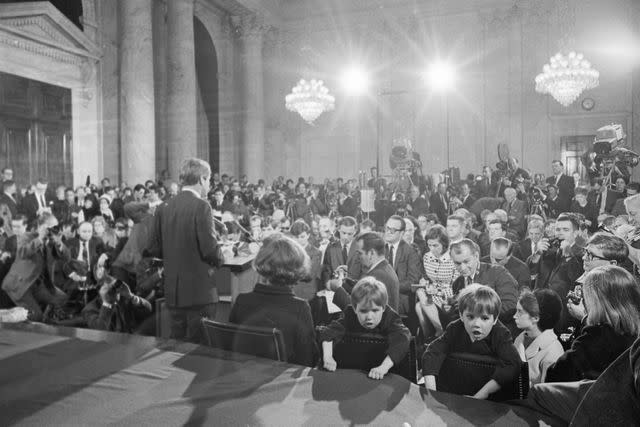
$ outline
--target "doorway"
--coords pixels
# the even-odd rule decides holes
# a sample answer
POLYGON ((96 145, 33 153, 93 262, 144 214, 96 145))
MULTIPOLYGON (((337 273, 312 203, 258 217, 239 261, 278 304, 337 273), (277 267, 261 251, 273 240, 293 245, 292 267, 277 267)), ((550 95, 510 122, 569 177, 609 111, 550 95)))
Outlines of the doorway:
POLYGON ((587 170, 581 159, 583 155, 591 149, 595 136, 596 135, 581 135, 577 136, 565 136, 561 137, 561 148, 562 146, 561 158, 565 167, 565 173, 570 176, 575 172, 579 172, 581 182, 588 184, 589 180, 587 170))
POLYGON ((50 184, 50 188, 60 185, 73 185, 72 164, 71 108, 71 90, 5 73, 0 73, 0 167, 10 167, 14 173, 14 179, 20 189, 33 184, 40 178, 46 179, 50 184))

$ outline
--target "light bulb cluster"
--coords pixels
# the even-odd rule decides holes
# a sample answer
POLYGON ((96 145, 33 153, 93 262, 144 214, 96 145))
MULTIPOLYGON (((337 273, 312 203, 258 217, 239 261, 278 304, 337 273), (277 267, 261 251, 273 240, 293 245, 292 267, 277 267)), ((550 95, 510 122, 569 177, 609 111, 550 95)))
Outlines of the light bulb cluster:
POLYGON ((307 122, 311 124, 324 112, 333 110, 335 107, 335 98, 329 92, 328 88, 324 86, 324 82, 321 80, 312 79, 308 81, 301 79, 298 83, 292 90, 292 92, 285 97, 285 106, 290 111, 296 112, 307 122))
POLYGON ((558 53, 550 58, 550 63, 543 66, 543 72, 535 77, 535 88, 537 92, 545 94, 550 94, 561 104, 566 107, 574 102, 584 90, 594 88, 599 85, 599 72, 591 67, 590 62, 585 59, 583 54, 574 52, 570 52, 568 56, 558 53))

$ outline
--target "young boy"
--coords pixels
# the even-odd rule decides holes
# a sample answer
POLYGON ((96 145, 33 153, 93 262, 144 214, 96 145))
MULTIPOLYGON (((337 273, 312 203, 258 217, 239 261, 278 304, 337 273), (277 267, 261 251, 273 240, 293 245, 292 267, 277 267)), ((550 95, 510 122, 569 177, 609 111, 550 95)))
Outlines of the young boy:
POLYGON ((427 348, 422 358, 423 374, 426 387, 432 390, 437 390, 436 377, 439 373, 441 366, 449 353, 459 352, 493 356, 502 361, 502 366, 497 366, 491 379, 471 397, 485 399, 519 376, 520 357, 513 343, 510 332, 498 319, 501 307, 501 302, 496 292, 488 286, 473 284, 463 289, 458 296, 458 307, 460 318, 449 324, 443 335, 431 343, 427 348))
POLYGON ((387 355, 380 365, 371 369, 368 376, 373 379, 382 379, 394 365, 400 362, 409 351, 410 331, 404 326, 400 317, 392 308, 387 305, 388 295, 384 284, 372 277, 368 276, 360 279, 351 292, 351 305, 346 308, 342 317, 338 320, 331 323, 321 334, 324 368, 330 371, 336 371, 337 363, 333 357, 333 341, 338 341, 344 336, 345 332, 366 333, 376 333, 387 337, 388 343, 387 355))

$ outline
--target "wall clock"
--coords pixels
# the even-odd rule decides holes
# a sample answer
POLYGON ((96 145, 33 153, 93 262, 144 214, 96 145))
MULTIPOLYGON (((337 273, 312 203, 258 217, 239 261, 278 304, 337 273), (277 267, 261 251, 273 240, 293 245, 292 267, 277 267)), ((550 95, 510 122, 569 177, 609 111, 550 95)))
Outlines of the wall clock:
POLYGON ((591 98, 584 98, 582 101, 581 105, 584 110, 589 111, 593 109, 595 105, 595 101, 591 98))

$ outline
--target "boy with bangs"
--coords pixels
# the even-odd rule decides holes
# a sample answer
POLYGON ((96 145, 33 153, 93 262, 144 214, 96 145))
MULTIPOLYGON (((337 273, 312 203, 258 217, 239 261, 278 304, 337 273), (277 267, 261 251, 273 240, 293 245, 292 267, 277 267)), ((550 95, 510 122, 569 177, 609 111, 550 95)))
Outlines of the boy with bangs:
POLYGON ((422 360, 423 372, 426 388, 433 390, 437 389, 436 378, 447 355, 451 353, 470 353, 498 358, 502 362, 502 366, 497 366, 491 379, 471 397, 479 399, 485 399, 518 377, 520 368, 520 358, 509 331, 498 319, 501 307, 501 302, 496 292, 488 286, 472 284, 462 290, 458 297, 458 307, 460 318, 449 324, 444 333, 427 347, 422 360))
POLYGON ((370 276, 358 280, 350 295, 351 302, 340 319, 333 322, 321 332, 323 359, 323 367, 330 371, 336 371, 337 363, 333 356, 333 342, 341 340, 345 333, 373 333, 386 336, 388 344, 387 354, 380 365, 371 369, 368 376, 373 379, 382 379, 394 365, 400 362, 408 352, 411 334, 407 327, 406 328, 397 312, 387 305, 388 297, 386 286, 381 282, 370 276))

